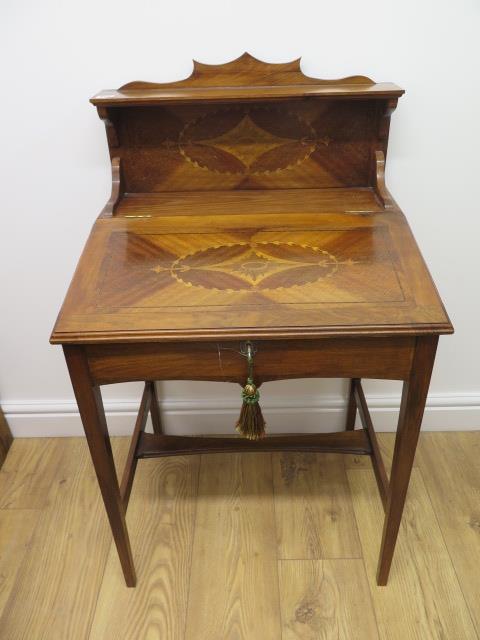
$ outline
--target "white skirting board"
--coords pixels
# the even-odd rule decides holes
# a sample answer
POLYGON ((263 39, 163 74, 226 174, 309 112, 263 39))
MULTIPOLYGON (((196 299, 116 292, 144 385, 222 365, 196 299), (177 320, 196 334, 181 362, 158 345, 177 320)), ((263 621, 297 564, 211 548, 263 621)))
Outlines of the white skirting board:
MULTIPOLYGON (((306 433, 336 431, 344 429, 345 399, 336 397, 325 398, 297 397, 288 403, 272 402, 261 402, 267 425, 269 433, 306 433)), ((234 434, 234 426, 239 414, 240 402, 191 399, 171 400, 166 399, 160 404, 166 433, 181 435, 234 434)), ((83 429, 75 402, 23 403, 4 402, 2 406, 14 437, 46 437, 83 435, 83 429)), ((433 395, 428 398, 422 429, 430 431, 465 430, 480 430, 480 394, 460 394, 456 395, 433 395)), ((138 405, 131 401, 117 401, 104 403, 110 435, 126 435, 132 432, 138 405)), ((379 431, 394 431, 396 428, 400 398, 396 396, 371 396, 367 398, 375 427, 379 431)))

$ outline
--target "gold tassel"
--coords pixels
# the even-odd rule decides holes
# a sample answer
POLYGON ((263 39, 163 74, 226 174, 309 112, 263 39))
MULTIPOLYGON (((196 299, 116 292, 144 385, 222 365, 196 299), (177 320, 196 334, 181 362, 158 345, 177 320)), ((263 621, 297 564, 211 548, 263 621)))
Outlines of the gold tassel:
POLYGON ((248 439, 257 440, 265 436, 265 423, 259 403, 259 399, 260 395, 258 389, 253 381, 253 348, 251 342, 246 342, 246 354, 248 365, 248 375, 247 382, 242 391, 242 396, 243 402, 239 418, 235 430, 248 439))

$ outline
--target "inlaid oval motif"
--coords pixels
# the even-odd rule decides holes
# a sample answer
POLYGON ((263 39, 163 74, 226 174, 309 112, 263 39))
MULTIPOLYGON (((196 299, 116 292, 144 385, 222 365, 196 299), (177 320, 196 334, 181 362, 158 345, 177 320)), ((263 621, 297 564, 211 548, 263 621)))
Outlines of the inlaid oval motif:
POLYGON ((226 108, 211 112, 187 124, 181 132, 179 138, 179 149, 186 159, 195 165, 218 173, 241 174, 261 174, 288 168, 304 161, 314 152, 317 143, 315 130, 297 114, 268 108, 254 107, 246 110, 226 108))
POLYGON ((171 275, 179 281, 190 286, 197 286, 208 289, 227 291, 256 291, 302 286, 333 275, 338 267, 338 261, 332 254, 317 247, 289 242, 265 241, 267 242, 235 243, 210 247, 179 258, 171 265, 171 275))

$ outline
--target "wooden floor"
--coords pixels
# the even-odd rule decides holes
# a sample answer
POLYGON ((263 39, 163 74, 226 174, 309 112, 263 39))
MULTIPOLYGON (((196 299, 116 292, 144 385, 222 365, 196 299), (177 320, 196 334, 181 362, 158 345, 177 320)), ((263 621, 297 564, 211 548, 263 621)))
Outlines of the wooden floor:
MULTIPOLYGON (((0 474, 0 638, 38 640, 155 640, 300 640, 313 639, 464 640, 480 638, 480 432, 463 433, 423 433, 388 587, 376 587, 375 573, 382 523, 382 509, 369 459, 318 454, 238 454, 140 461, 127 516, 139 578, 137 589, 125 588, 84 439, 32 439, 15 441, 0 474)), ((119 461, 126 456, 127 440, 118 437, 114 444, 119 461)), ((381 436, 381 447, 390 458, 392 436, 381 436)))

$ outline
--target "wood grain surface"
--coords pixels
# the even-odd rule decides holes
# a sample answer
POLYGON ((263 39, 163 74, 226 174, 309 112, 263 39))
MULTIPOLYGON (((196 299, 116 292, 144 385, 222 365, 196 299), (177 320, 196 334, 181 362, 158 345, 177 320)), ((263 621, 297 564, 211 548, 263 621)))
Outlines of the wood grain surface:
POLYGON ((452 332, 452 328, 404 216, 397 210, 363 216, 345 213, 303 214, 300 195, 297 213, 262 216, 260 212, 240 216, 222 215, 98 219, 89 239, 52 336, 54 343, 214 339, 242 337, 277 337, 387 335, 452 332))
POLYGON ((413 469, 411 487, 402 522, 388 587, 376 587, 375 572, 381 537, 381 523, 383 519, 383 511, 375 480, 370 470, 348 470, 348 476, 367 574, 376 613, 380 638, 387 640, 422 640, 426 638, 450 638, 475 639, 476 635, 468 607, 464 599, 459 581, 440 530, 419 469, 413 469))
POLYGON ((192 561, 189 606, 185 638, 189 640, 219 640, 225 638, 261 638, 265 640, 277 640, 280 636, 277 563, 275 547, 276 530, 272 497, 272 478, 271 457, 267 454, 232 454, 210 457, 202 456, 192 561), (205 588, 205 580, 208 575, 209 588, 205 588))
POLYGON ((422 436, 417 457, 428 493, 458 578, 464 598, 468 604, 476 627, 476 631, 480 636, 480 581, 471 568, 480 566, 480 439, 477 433, 465 433, 456 438, 447 433, 432 434, 428 433, 422 436))
POLYGON ((24 509, 20 508, 6 509, 2 508, 0 512, 0 559, 1 569, 0 592, 0 611, 3 616, 6 606, 13 589, 16 585, 20 567, 31 547, 31 541, 40 516, 40 509, 24 509))
POLYGON ((110 637, 134 640, 138 638, 166 638, 173 640, 184 638, 194 531, 199 457, 166 459, 160 466, 156 461, 143 461, 137 473, 128 511, 127 522, 130 528, 134 556, 137 560, 138 585, 136 589, 125 588, 115 549, 111 548, 104 577, 98 596, 98 602, 89 638, 103 640, 110 637))
POLYGON ((327 454, 320 456, 313 453, 285 453, 274 456, 274 497, 277 534, 278 558, 301 559, 330 558, 361 558, 361 551, 356 527, 352 527, 353 516, 349 490, 344 470, 336 454, 327 454))
POLYGON ((357 101, 319 100, 288 101, 269 105, 257 102, 247 105, 208 105, 199 101, 192 105, 125 108, 116 113, 118 143, 114 156, 121 158, 126 193, 267 189, 352 187, 368 185, 371 168, 370 146, 376 135, 378 114, 376 100, 357 101))
MULTIPOLYGON (((84 441, 78 438, 14 440, 5 469, 0 471, 0 493, 5 489, 14 468, 17 489, 0 508, 0 636, 9 640, 107 640, 198 638, 256 640, 272 637, 287 640, 363 640, 458 640, 478 639, 478 563, 480 544, 476 523, 478 502, 480 433, 423 433, 388 588, 376 587, 374 578, 383 512, 372 470, 361 466, 367 459, 346 458, 349 492, 341 499, 348 503, 344 524, 359 533, 359 558, 324 558, 325 545, 313 550, 313 557, 279 558, 277 512, 279 498, 295 512, 294 500, 286 498, 284 482, 276 485, 269 454, 203 456, 198 493, 200 457, 140 461, 127 514, 140 579, 136 590, 125 588, 84 441), (47 500, 40 500, 32 476, 42 487, 50 486, 47 500), (45 451, 49 451, 49 465, 37 465, 45 451)), ((344 457, 312 454, 311 476, 324 460, 329 471, 345 485, 344 457)), ((290 474, 290 493, 310 499, 302 472, 290 474)), ((128 439, 114 438, 114 448, 119 464, 127 457, 128 439)), ((380 446, 387 453, 392 450, 393 434, 379 434, 380 446)), ((273 468, 281 468, 281 454, 272 454, 273 468)))
MULTIPOLYGON (((35 638, 41 640, 62 640, 75 637, 84 638, 88 635, 107 559, 111 538, 85 441, 81 439, 50 440, 55 445, 56 457, 49 462, 55 471, 48 495, 48 503, 38 510, 39 517, 27 550, 19 566, 17 575, 0 619, 0 637, 15 640, 22 638, 35 638)), ((36 459, 37 448, 33 440, 30 451, 31 459, 36 459)), ((31 468, 23 467, 23 473, 26 477, 31 468)), ((11 502, 9 509, 15 508, 11 502)), ((12 457, 15 461, 15 448, 12 457)))
POLYGON ((19 509, 42 509, 48 506, 51 501, 51 492, 59 473, 58 462, 63 459, 63 449, 61 440, 49 438, 38 438, 34 439, 19 439, 15 441, 15 455, 7 456, 0 475, 0 509, 14 508, 19 509))
POLYGON ((363 561, 359 559, 331 559, 329 560, 282 560, 279 564, 279 577, 282 627, 282 640, 317 640, 321 638, 334 638, 340 640, 379 640, 378 632, 372 603, 368 596, 368 585, 363 561))

